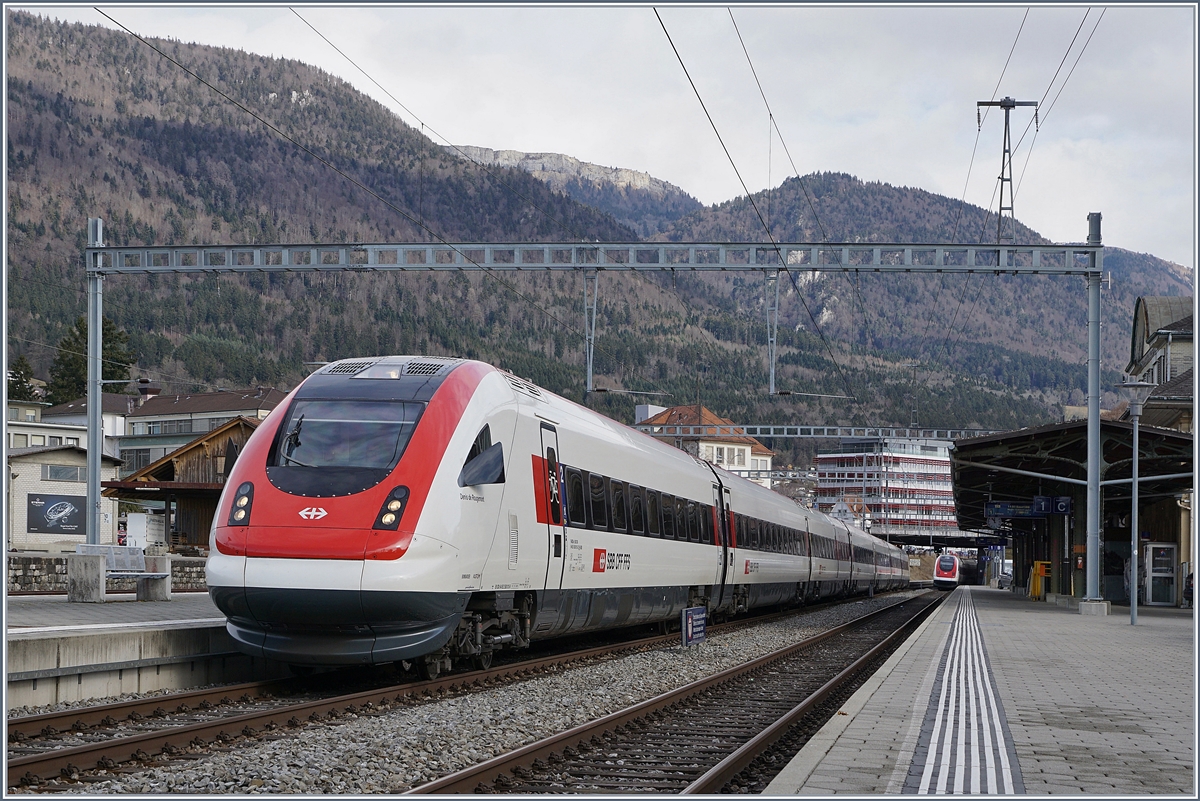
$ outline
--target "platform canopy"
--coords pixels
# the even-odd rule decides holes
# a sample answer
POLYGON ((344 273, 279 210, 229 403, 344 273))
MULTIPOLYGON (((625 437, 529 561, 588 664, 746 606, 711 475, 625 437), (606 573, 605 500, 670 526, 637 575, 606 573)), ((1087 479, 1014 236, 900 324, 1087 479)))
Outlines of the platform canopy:
MULTIPOLYGON (((967 531, 988 528, 985 506, 986 501, 1030 503, 1035 496, 1072 496, 1082 499, 1087 483, 1087 420, 1080 420, 955 441, 951 454, 951 470, 959 527, 967 531)), ((1186 492, 1192 488, 1193 435, 1172 430, 1141 425, 1139 431, 1140 464, 1140 500, 1144 503, 1186 492)), ((1132 422, 1101 420, 1100 486, 1106 513, 1124 514, 1130 509, 1132 462, 1132 422)), ((1076 515, 1084 512, 1078 505, 1072 510, 1076 515)))

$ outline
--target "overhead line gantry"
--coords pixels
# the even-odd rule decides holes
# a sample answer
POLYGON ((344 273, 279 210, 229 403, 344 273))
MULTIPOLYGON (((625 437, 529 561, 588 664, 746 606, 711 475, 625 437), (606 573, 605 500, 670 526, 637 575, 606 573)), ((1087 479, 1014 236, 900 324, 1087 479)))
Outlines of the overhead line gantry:
MULTIPOLYGON (((105 276, 200 273, 438 272, 574 272, 584 279, 584 322, 587 359, 586 391, 593 391, 593 363, 599 274, 604 271, 642 273, 762 273, 767 281, 769 340, 774 343, 778 324, 778 279, 784 271, 811 273, 954 273, 1008 275, 1076 275, 1085 279, 1088 287, 1088 541, 1087 600, 1099 600, 1099 520, 1100 284, 1102 273, 1101 214, 1091 213, 1087 243, 1048 245, 929 243, 577 243, 384 243, 152 246, 104 246, 102 219, 89 218, 85 260, 88 283, 88 543, 98 543, 100 524, 100 469, 101 411, 102 297, 105 276)), ((770 352, 771 391, 775 384, 774 347, 770 352)))

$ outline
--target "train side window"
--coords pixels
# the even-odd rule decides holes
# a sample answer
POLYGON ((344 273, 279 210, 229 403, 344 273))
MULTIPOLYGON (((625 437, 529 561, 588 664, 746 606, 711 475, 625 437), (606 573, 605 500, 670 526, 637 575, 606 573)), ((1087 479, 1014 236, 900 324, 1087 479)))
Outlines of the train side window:
POLYGON ((586 504, 583 478, 580 470, 568 468, 566 494, 568 518, 571 525, 581 527, 586 526, 586 504))
POLYGON ((589 475, 589 482, 591 501, 590 505, 591 515, 591 527, 596 530, 608 530, 607 503, 605 489, 605 480, 603 476, 594 473, 589 475))
POLYGON ((652 536, 657 537, 660 535, 660 499, 658 491, 646 490, 647 533, 652 536))
POLYGON ((675 499, 673 495, 664 493, 661 495, 662 517, 662 537, 668 539, 674 539, 676 530, 675 521, 675 499))
POLYGON ((706 505, 700 505, 698 508, 700 523, 700 541, 706 544, 712 544, 714 540, 713 531, 713 507, 706 505))
POLYGON ((641 535, 645 533, 645 521, 643 492, 642 488, 630 484, 629 491, 629 505, 631 513, 631 533, 637 535, 641 535))
POLYGON ((697 510, 697 504, 693 501, 686 501, 686 509, 688 540, 694 542, 698 542, 700 537, 697 510))
POLYGON ((688 527, 687 502, 685 498, 680 497, 676 497, 675 517, 676 531, 676 539, 680 541, 686 541, 688 538, 688 527))
POLYGON ((464 465, 468 463, 488 449, 491 445, 490 425, 485 424, 478 434, 474 441, 464 462, 464 465))
POLYGON ((625 532, 628 527, 625 488, 624 483, 616 480, 609 480, 612 518, 612 528, 619 532, 625 532))
POLYGON ((744 516, 739 514, 735 516, 736 518, 736 530, 737 542, 740 547, 748 547, 746 519, 744 516))

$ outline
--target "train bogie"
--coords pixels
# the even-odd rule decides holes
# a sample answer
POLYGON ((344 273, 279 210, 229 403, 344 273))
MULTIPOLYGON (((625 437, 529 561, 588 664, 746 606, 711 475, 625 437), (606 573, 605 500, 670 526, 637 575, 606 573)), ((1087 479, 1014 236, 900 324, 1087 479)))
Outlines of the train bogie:
POLYGON ((229 630, 242 651, 290 662, 344 664, 410 660, 430 674, 458 657, 483 665, 495 649, 528 645, 534 639, 598 629, 675 620, 686 606, 703 606, 718 614, 907 585, 907 565, 898 549, 490 366, 467 361, 412 356, 340 361, 315 373, 260 425, 235 465, 214 521, 209 591, 229 620, 229 630))

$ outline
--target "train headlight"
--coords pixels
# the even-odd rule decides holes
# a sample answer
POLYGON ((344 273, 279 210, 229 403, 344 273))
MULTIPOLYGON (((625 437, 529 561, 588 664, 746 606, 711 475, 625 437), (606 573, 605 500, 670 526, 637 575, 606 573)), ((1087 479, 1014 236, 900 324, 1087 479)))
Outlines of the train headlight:
POLYGON ((253 500, 254 488, 252 482, 243 482, 237 489, 227 525, 249 525, 253 500))
POLYGON ((397 530, 409 497, 409 488, 400 485, 392 490, 383 504, 378 514, 373 529, 397 530))

